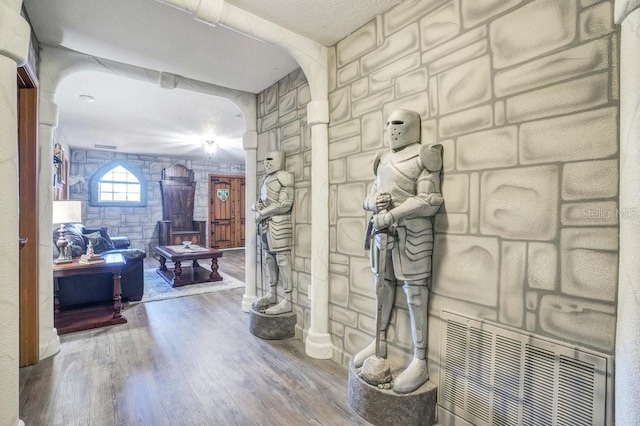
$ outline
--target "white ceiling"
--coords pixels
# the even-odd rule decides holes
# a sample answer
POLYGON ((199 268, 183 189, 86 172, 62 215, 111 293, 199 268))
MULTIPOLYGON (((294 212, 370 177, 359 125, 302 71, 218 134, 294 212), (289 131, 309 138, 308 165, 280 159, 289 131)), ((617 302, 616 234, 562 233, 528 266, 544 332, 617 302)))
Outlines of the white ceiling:
MULTIPOLYGON (((53 46, 59 46, 98 57, 159 71, 167 72, 229 88, 258 94, 298 67, 297 63, 282 49, 220 26, 215 27, 196 21, 188 14, 153 0, 23 0, 39 43, 53 46)), ((95 144, 116 146, 119 152, 171 155, 188 158, 202 157, 202 141, 208 139, 219 141, 221 148, 216 159, 221 162, 244 163, 241 139, 244 132, 244 121, 235 105, 224 99, 178 89, 167 90, 151 84, 96 72, 79 72, 64 78, 54 98, 60 112, 59 126, 71 148, 94 148, 95 144), (77 97, 82 94, 94 96, 96 102, 86 103, 77 97)), ((400 0, 227 0, 227 2, 327 46, 331 46, 400 0)))

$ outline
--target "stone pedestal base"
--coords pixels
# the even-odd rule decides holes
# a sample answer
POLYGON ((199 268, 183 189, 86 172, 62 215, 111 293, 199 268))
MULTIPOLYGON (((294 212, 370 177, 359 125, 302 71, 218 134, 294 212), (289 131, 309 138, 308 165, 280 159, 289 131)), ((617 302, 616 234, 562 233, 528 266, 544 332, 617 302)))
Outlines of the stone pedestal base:
MULTIPOLYGON (((377 426, 395 425, 412 426, 428 426, 435 422, 437 395, 437 386, 433 383, 428 381, 414 392, 407 394, 398 394, 390 390, 385 390, 368 384, 357 375, 357 370, 351 361, 349 365, 348 390, 348 401, 354 411, 364 419, 377 426)), ((400 372, 392 371, 394 377, 400 372)))
POLYGON ((295 328, 297 321, 297 315, 293 312, 276 315, 267 315, 250 309, 249 326, 251 334, 262 339, 273 340, 280 340, 295 337, 295 328))

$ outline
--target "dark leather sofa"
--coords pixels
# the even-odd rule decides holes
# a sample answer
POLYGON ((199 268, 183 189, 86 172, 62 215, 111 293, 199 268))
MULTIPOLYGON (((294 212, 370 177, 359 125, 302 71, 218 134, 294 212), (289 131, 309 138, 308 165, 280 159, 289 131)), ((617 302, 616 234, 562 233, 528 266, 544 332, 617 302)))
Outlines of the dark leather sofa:
MULTIPOLYGON (((80 224, 72 224, 65 227, 65 237, 71 244, 72 257, 79 256, 85 253, 90 238, 96 254, 121 253, 127 262, 121 273, 122 301, 141 301, 144 291, 144 258, 146 258, 146 251, 130 248, 130 241, 128 237, 110 237, 106 227, 96 228, 86 228, 80 224)), ((112 301, 112 274, 108 273, 59 278, 59 299, 61 308, 66 308, 112 301)), ((54 259, 58 257, 58 250, 55 244, 59 234, 57 228, 53 234, 54 259)))

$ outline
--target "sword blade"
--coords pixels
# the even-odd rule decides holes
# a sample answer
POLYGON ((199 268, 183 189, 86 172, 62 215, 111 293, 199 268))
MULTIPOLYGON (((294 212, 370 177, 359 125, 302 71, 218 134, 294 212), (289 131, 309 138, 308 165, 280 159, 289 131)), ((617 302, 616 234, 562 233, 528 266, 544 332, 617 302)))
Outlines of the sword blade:
POLYGON ((264 283, 264 277, 263 254, 263 250, 262 229, 262 224, 259 223, 257 226, 257 230, 259 242, 260 256, 260 283, 262 296, 266 295, 265 294, 264 283))
MULTIPOLYGON (((387 250, 388 234, 383 232, 383 233, 378 234, 380 247, 378 253, 378 262, 376 274, 376 299, 377 303, 376 322, 375 355, 380 358, 381 329, 382 323, 382 317, 384 290, 384 277, 386 269, 386 258, 387 250)), ((374 246, 376 243, 374 240, 374 246)))

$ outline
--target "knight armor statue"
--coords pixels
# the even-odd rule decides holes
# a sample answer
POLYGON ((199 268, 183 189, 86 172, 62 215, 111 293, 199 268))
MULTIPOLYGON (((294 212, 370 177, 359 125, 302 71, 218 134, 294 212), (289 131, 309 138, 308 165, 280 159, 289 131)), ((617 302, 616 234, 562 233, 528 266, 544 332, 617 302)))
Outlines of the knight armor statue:
MULTIPOLYGON (((418 113, 408 110, 396 110, 391 113, 385 127, 385 139, 391 150, 377 156, 374 165, 375 180, 370 195, 364 200, 363 208, 372 213, 370 230, 375 242, 370 251, 372 270, 384 278, 376 295, 378 302, 378 357, 386 359, 386 333, 395 299, 397 281, 402 281, 409 310, 414 351, 413 361, 393 382, 393 390, 398 393, 408 393, 414 391, 428 380, 426 353, 427 341, 427 308, 429 291, 427 281, 431 274, 431 261, 433 246, 432 218, 438 211, 443 201, 440 186, 440 171, 442 167, 442 145, 420 145, 421 120, 418 113), (387 232, 386 247, 380 247, 381 231, 387 232), (385 264, 385 270, 377 271, 380 264, 385 264), (385 256, 384 262, 380 261, 380 255, 385 256)), ((354 356, 354 363, 359 369, 367 358, 376 355, 376 345, 373 341, 369 346, 354 356)))
POLYGON ((259 237, 265 258, 264 265, 267 272, 269 292, 254 302, 253 309, 268 315, 275 315, 292 311, 291 298, 292 287, 291 268, 292 228, 291 212, 293 205, 294 175, 284 169, 285 162, 285 152, 271 151, 265 156, 264 163, 266 175, 261 188, 260 198, 252 207, 254 218, 258 226, 259 237), (277 305, 277 285, 279 276, 283 283, 284 299, 277 305))

